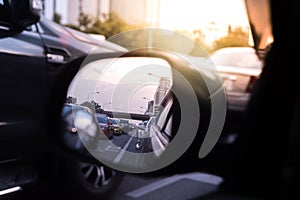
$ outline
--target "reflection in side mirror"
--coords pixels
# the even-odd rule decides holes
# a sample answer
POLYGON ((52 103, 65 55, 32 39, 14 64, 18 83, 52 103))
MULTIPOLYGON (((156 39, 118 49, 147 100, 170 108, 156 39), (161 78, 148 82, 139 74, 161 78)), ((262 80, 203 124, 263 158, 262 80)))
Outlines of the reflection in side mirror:
POLYGON ((77 99, 77 104, 85 104, 89 103, 93 105, 97 113, 106 113, 112 117, 112 115, 120 120, 120 126, 129 127, 132 119, 137 118, 138 120, 133 122, 133 124, 137 124, 150 118, 149 117, 157 114, 159 105, 165 95, 172 85, 172 78, 171 67, 165 60, 158 58, 136 57, 97 60, 88 64, 82 68, 73 81, 69 88, 68 96, 77 99))
MULTIPOLYGON (((102 118, 97 121, 101 131, 97 151, 88 149, 90 153, 108 165, 112 163, 123 165, 123 157, 121 152, 129 152, 134 154, 138 151, 143 152, 146 146, 144 144, 146 140, 148 141, 150 136, 149 132, 151 123, 146 123, 154 118, 159 114, 161 103, 173 85, 173 78, 172 69, 169 63, 164 59, 153 57, 121 57, 119 58, 110 58, 93 61, 83 66, 73 80, 69 87, 68 94, 69 99, 76 99, 76 104, 85 106, 92 105, 91 109, 95 111, 97 116, 106 116, 110 119, 114 119, 118 121, 118 126, 114 126, 110 120, 106 120, 102 118), (100 137, 105 134, 108 137, 100 137), (110 140, 105 138, 113 138, 110 140), (116 136, 111 137, 112 134, 116 136), (105 155, 102 155, 104 151, 105 155)), ((79 112, 75 114, 75 124, 78 129, 86 130, 90 126, 89 118, 84 117, 84 113, 79 112)), ((137 156, 133 162, 128 160, 135 167, 140 160, 137 156)), ((79 134, 80 136, 85 134, 79 134)))
POLYGON ((97 128, 94 123, 93 119, 94 119, 92 115, 91 114, 86 112, 82 110, 79 110, 75 113, 74 118, 74 124, 77 130, 77 131, 81 131, 85 133, 89 136, 91 137, 95 137, 97 130, 97 128))
POLYGON ((62 115, 62 123, 63 127, 60 139, 61 139, 61 143, 65 149, 72 151, 84 156, 88 156, 88 151, 85 149, 88 148, 93 149, 97 147, 98 139, 98 126, 93 115, 91 111, 88 107, 70 104, 65 104, 63 108, 62 115))
MULTIPOLYGON (((74 78, 69 87, 68 94, 69 99, 74 99, 78 105, 92 105, 91 109, 95 111, 97 115, 107 116, 107 119, 97 121, 101 133, 95 148, 90 148, 86 145, 88 151, 97 159, 108 166, 121 171, 141 173, 159 170, 174 163, 182 156, 186 156, 185 152, 193 145, 192 157, 197 160, 199 152, 207 154, 215 144, 219 137, 224 120, 225 106, 225 97, 221 79, 217 77, 210 71, 200 74, 200 70, 196 69, 191 63, 187 62, 188 58, 156 49, 142 49, 121 55, 116 58, 103 58, 92 55, 83 62, 82 67, 74 78), (118 119, 118 126, 114 127, 109 122, 109 118, 118 119), (100 137, 105 134, 116 134, 110 141, 107 137, 100 137), (211 121, 220 123, 214 124, 211 121), (203 146, 204 150, 199 149, 203 146), (193 143, 194 139, 198 141, 193 143)), ((83 127, 88 126, 83 123, 83 127)))

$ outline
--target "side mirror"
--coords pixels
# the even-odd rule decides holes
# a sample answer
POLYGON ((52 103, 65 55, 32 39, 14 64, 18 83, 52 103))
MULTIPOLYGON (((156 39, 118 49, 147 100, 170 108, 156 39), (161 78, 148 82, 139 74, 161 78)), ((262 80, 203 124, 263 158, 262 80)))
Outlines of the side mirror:
MULTIPOLYGON (((212 150, 219 138, 225 121, 226 109, 226 97, 224 92, 222 78, 218 76, 218 72, 214 67, 207 64, 203 58, 155 47, 147 48, 142 47, 128 52, 123 52, 104 54, 97 51, 84 58, 79 59, 68 65, 59 78, 52 95, 56 100, 59 92, 60 99, 54 105, 49 108, 49 112, 56 104, 58 108, 67 96, 75 97, 78 105, 89 103, 94 105, 95 111, 119 119, 123 139, 122 144, 117 141, 117 137, 111 140, 105 134, 111 134, 103 124, 100 131, 97 149, 86 148, 89 153, 100 162, 119 171, 135 173, 161 172, 165 171, 172 172, 198 169, 202 164, 201 160, 212 150), (143 130, 136 127, 140 122, 154 120, 152 125, 147 127, 143 130)), ((191 52, 198 48, 193 42, 187 46, 191 52)), ((162 30, 155 33, 165 36, 170 33, 162 30)), ((60 134, 52 125, 50 131, 60 134)), ((152 40, 160 43, 163 40, 152 40)), ((54 113, 52 119, 57 120, 54 113)))
MULTIPOLYGON (((121 127, 124 140, 121 145, 115 140, 99 139, 98 147, 93 149, 87 148, 90 154, 96 159, 110 167, 121 171, 139 173, 157 171, 167 167, 175 171, 178 164, 185 164, 187 160, 196 164, 191 166, 197 168, 198 160, 206 156, 213 147, 219 138, 224 119, 225 107, 225 98, 222 88, 222 82, 218 81, 217 77, 207 71, 198 69, 184 57, 164 50, 151 48, 152 49, 140 49, 110 58, 102 58, 98 55, 90 55, 82 64, 81 68, 72 81, 67 92, 67 96, 75 97, 80 105, 89 102, 103 109, 98 111, 106 114, 110 117, 117 118, 121 121, 121 127), (141 122, 147 121, 156 116, 155 124, 149 127, 149 135, 145 131, 141 122), (143 150, 149 147, 150 151, 143 150), (122 121, 127 122, 122 125, 122 121)), ((103 125, 102 129, 104 134, 98 135, 108 135, 109 131, 103 125)))
POLYGON ((10 0, 12 1, 7 0, 4 0, 0 1, 0 31, 3 32, 16 32, 24 30, 27 26, 31 25, 39 21, 41 13, 43 6, 43 4, 41 0, 10 0))

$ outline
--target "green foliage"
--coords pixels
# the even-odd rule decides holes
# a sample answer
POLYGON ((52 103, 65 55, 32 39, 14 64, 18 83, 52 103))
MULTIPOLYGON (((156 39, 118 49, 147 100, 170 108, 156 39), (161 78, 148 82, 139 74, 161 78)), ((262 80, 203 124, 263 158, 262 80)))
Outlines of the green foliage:
POLYGON ((53 21, 59 24, 61 24, 61 20, 62 16, 59 14, 55 12, 53 16, 53 21))
POLYGON ((207 44, 206 37, 204 30, 198 29, 191 33, 184 31, 176 31, 171 33, 165 34, 163 32, 149 29, 138 29, 140 26, 133 26, 128 24, 115 13, 104 14, 98 18, 93 18, 88 15, 81 12, 78 19, 79 26, 69 24, 65 26, 88 33, 104 35, 108 40, 131 50, 148 46, 151 46, 178 52, 196 56, 205 56, 209 53, 221 48, 236 46, 238 47, 249 46, 248 41, 248 32, 241 27, 233 27, 229 26, 227 35, 214 41, 214 43, 207 44), (120 35, 116 35, 129 30, 136 30, 120 35), (194 45, 187 40, 194 40, 194 45))
POLYGON ((108 13, 110 14, 103 14, 100 19, 97 18, 93 20, 91 27, 86 29, 85 32, 91 33, 104 35, 107 39, 108 38, 117 34, 128 30, 134 27, 129 25, 126 22, 120 18, 117 14, 113 13, 108 13))
POLYGON ((76 104, 77 100, 77 98, 70 96, 68 96, 65 101, 66 103, 75 104, 76 104))
POLYGON ((82 103, 79 105, 87 107, 91 109, 94 114, 95 112, 95 106, 90 102, 86 101, 82 103))
POLYGON ((99 104, 99 103, 93 100, 92 99, 91 104, 92 104, 94 108, 97 113, 103 113, 104 111, 100 105, 99 104))
POLYGON ((239 27, 235 29, 233 31, 229 25, 228 34, 226 36, 219 39, 215 41, 213 50, 215 50, 226 47, 245 47, 249 46, 248 41, 249 37, 248 32, 246 32, 240 27, 239 27))
POLYGON ((104 111, 101 106, 100 106, 98 102, 95 102, 93 99, 92 101, 88 102, 90 101, 86 101, 80 104, 83 106, 90 108, 93 112, 93 113, 97 112, 95 113, 104 113, 104 111))
POLYGON ((90 15, 84 14, 82 11, 79 15, 78 19, 79 27, 80 30, 85 31, 89 28, 93 20, 92 17, 88 16, 90 15))

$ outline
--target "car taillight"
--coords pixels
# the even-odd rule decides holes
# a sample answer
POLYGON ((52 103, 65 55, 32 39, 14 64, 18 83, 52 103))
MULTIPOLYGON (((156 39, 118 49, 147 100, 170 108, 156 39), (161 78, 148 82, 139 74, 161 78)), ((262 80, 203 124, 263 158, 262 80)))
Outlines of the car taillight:
POLYGON ((246 93, 252 93, 253 91, 254 86, 258 78, 257 76, 251 76, 246 89, 246 93))

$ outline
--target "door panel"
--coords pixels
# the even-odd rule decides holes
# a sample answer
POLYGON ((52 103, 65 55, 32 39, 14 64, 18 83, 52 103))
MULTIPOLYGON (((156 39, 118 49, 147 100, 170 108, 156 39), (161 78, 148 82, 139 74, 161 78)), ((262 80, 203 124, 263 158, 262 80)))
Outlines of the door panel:
POLYGON ((1 93, 0 104, 0 159, 6 157, 16 156, 27 152, 27 150, 34 149, 32 146, 42 134, 42 129, 45 118, 43 115, 44 110, 46 107, 46 93, 47 69, 45 63, 45 59, 44 50, 39 35, 36 33, 26 31, 13 37, 8 37, 0 39, 0 59, 1 63, 0 68, 0 89, 1 93))

